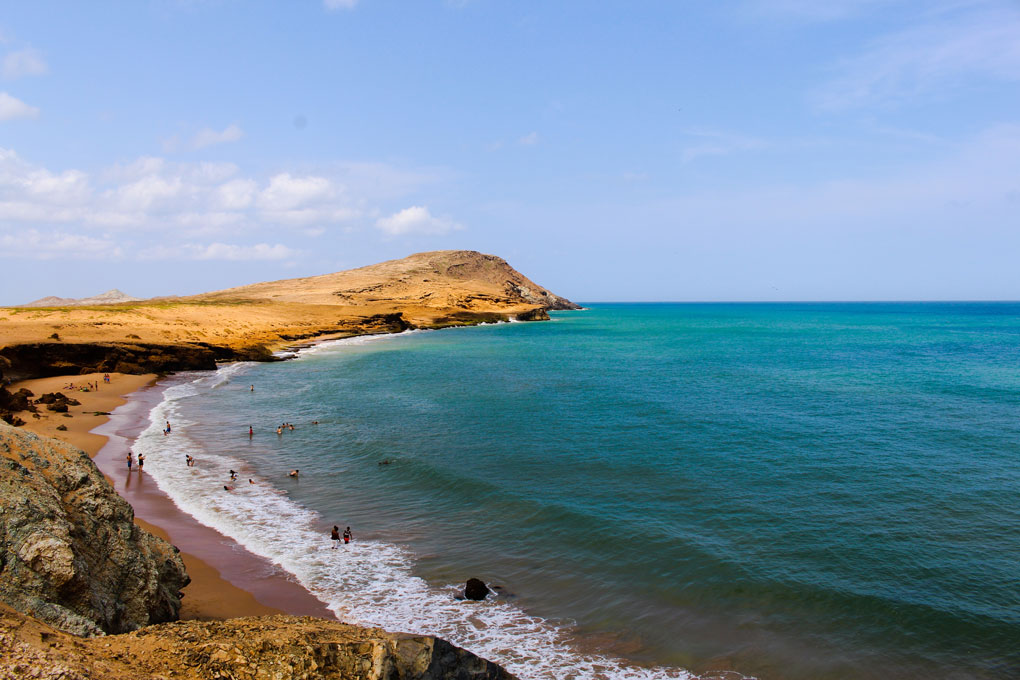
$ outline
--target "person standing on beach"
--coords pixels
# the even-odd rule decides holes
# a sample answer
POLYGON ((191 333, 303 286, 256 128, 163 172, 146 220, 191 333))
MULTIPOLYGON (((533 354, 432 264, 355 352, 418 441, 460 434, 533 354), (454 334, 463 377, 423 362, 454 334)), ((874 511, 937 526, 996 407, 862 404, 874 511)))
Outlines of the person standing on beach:
POLYGON ((353 537, 350 526, 348 526, 343 533, 343 539, 345 544, 349 544, 353 537))
POLYGON ((338 526, 334 524, 331 534, 332 545, 333 549, 338 549, 341 539, 338 526))
POLYGON ((133 456, 131 452, 129 451, 126 458, 127 464, 127 468, 130 472, 132 469, 133 460, 133 456))
POLYGON ((139 453, 137 456, 137 460, 139 472, 141 472, 143 468, 145 457, 143 453, 139 453))

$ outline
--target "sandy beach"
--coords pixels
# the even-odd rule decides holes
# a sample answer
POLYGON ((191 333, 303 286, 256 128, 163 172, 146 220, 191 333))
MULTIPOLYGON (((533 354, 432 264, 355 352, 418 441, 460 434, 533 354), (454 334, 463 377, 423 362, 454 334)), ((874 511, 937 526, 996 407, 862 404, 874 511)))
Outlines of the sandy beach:
POLYGON ((103 373, 49 377, 18 382, 11 386, 12 391, 27 387, 35 396, 58 391, 82 403, 68 407, 68 414, 50 412, 40 405, 39 418, 24 412, 25 430, 67 442, 84 450, 90 455, 113 486, 133 507, 137 524, 179 547, 192 582, 185 588, 181 619, 215 620, 246 616, 289 614, 336 618, 324 605, 273 565, 249 552, 234 541, 199 523, 176 507, 144 473, 126 471, 125 458, 133 440, 148 423, 148 412, 161 398, 162 390, 154 375, 130 375, 111 373, 110 384, 103 383, 103 373), (81 391, 82 386, 98 384, 98 389, 81 391))

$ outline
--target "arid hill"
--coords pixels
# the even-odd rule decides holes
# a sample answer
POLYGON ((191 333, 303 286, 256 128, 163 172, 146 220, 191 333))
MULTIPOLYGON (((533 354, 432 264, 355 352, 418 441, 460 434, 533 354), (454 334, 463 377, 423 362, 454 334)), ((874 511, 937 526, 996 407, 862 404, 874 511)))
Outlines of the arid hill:
POLYGON ((409 328, 436 328, 500 320, 542 320, 549 309, 577 309, 576 304, 553 294, 518 272, 501 258, 472 251, 434 251, 334 274, 254 284, 200 295, 101 305, 0 308, 0 367, 13 379, 93 371, 142 372, 210 368, 219 360, 271 359, 271 352, 303 340, 397 331, 409 328))

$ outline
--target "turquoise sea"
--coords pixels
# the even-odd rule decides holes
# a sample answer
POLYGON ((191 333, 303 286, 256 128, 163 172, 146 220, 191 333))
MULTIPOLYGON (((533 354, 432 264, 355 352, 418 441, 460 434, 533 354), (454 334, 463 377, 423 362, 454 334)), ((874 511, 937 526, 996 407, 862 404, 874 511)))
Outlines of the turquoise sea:
POLYGON ((522 678, 757 677, 765 679, 1020 678, 1020 303, 820 303, 816 304, 593 304, 585 311, 555 313, 552 323, 515 323, 332 342, 280 363, 232 365, 214 373, 176 376, 139 442, 155 480, 183 509, 280 565, 347 620, 441 635, 506 665, 522 678), (478 605, 454 600, 456 587, 472 576, 502 587, 497 598, 478 605), (329 549, 331 525, 351 526, 356 541, 341 550, 329 549), (230 468, 242 475, 234 491, 222 491, 230 468), (167 418, 175 425, 171 437, 160 432, 167 418), (185 452, 199 460, 193 469, 183 465, 185 452))

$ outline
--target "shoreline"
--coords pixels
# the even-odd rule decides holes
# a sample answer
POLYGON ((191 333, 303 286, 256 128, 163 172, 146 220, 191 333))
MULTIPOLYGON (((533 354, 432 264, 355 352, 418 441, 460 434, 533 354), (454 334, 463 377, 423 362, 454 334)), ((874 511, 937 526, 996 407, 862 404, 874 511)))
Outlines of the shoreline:
POLYGON ((68 408, 69 417, 40 408, 40 419, 23 412, 26 423, 21 429, 67 442, 86 451, 113 487, 134 509, 136 524, 176 546, 180 551, 192 582, 185 587, 180 619, 221 620, 238 617, 282 614, 305 615, 334 620, 336 616, 285 572, 182 511, 142 472, 126 470, 125 457, 136 437, 148 424, 149 411, 161 401, 165 385, 158 383, 155 374, 133 375, 110 373, 111 384, 103 384, 103 373, 83 375, 39 378, 16 382, 10 386, 12 390, 27 388, 37 397, 44 393, 58 391, 82 403, 68 408), (82 392, 64 388, 69 384, 79 385, 86 382, 99 382, 99 391, 82 392))

